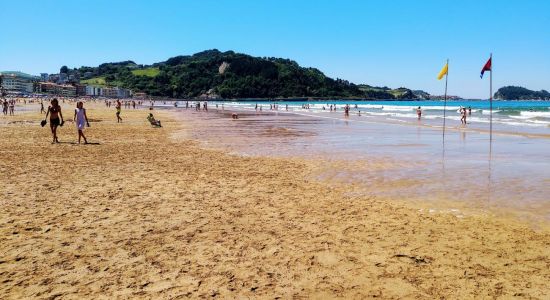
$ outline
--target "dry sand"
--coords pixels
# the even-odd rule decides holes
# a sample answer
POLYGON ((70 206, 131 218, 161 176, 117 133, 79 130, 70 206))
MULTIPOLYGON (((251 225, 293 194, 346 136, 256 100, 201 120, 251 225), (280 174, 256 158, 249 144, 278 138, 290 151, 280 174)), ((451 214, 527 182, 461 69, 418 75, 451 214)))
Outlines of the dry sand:
MULTIPOLYGON (((180 125, 164 112, 155 112, 164 125, 161 129, 151 128, 145 120, 147 110, 123 111, 124 124, 115 123, 114 108, 108 111, 100 105, 88 105, 88 116, 95 120, 86 132, 90 141, 100 145, 52 144, 49 129, 39 127, 40 118, 36 112, 0 118, 0 197, 0 299, 34 298, 38 299, 135 298, 171 299, 209 297, 234 298, 453 298, 459 299, 505 297, 550 299, 550 231, 534 230, 523 224, 487 216, 456 217, 449 214, 431 214, 389 199, 350 196, 342 189, 309 179, 313 167, 309 162, 287 159, 237 157, 218 151, 201 149, 194 141, 173 138, 180 125)), ((60 129, 60 141, 74 142, 77 136, 72 122, 60 129)), ((66 119, 72 119, 72 105, 64 104, 66 119)))

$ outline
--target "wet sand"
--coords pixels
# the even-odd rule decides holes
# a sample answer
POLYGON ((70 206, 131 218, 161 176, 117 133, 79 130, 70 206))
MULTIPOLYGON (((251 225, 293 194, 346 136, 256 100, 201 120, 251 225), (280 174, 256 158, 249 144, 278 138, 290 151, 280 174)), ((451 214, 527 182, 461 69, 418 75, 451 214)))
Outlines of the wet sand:
POLYGON ((180 109, 174 112, 174 117, 188 124, 181 132, 184 137, 196 140, 204 147, 227 150, 240 155, 297 158, 310 161, 318 171, 311 176, 333 186, 354 186, 354 193, 361 193, 366 196, 388 197, 422 205, 427 209, 453 211, 458 215, 484 213, 515 216, 536 226, 550 226, 550 184, 550 158, 548 154, 550 139, 542 136, 530 137, 520 133, 511 135, 496 129, 492 144, 492 154, 489 153, 489 134, 466 126, 458 126, 450 122, 447 129, 445 141, 442 145, 442 131, 419 122, 396 123, 384 118, 351 116, 347 118, 340 112, 319 114, 303 112, 236 110, 240 115, 239 122, 226 122, 233 111, 211 109, 209 113, 180 109))
MULTIPOLYGON (((155 111, 155 115, 163 121, 164 129, 151 128, 145 119, 146 110, 123 111, 124 124, 115 123, 114 109, 107 111, 100 105, 87 105, 92 127, 86 132, 93 145, 77 145, 74 124, 68 122, 60 131, 61 144, 52 145, 48 129, 39 127, 38 113, 27 113, 8 118, 0 116, 1 172, 0 252, 0 299, 143 298, 171 299, 217 297, 226 298, 405 298, 457 298, 519 297, 544 299, 550 297, 550 232, 544 229, 536 230, 522 223, 486 215, 475 215, 459 218, 449 213, 434 213, 384 197, 350 193, 354 187, 329 185, 312 177, 320 166, 315 161, 292 158, 245 157, 218 150, 207 150, 180 133, 189 123, 174 120, 172 113, 155 111)), ((73 109, 64 104, 66 116, 73 109)), ((384 163, 375 163, 378 168, 385 168, 384 163)))

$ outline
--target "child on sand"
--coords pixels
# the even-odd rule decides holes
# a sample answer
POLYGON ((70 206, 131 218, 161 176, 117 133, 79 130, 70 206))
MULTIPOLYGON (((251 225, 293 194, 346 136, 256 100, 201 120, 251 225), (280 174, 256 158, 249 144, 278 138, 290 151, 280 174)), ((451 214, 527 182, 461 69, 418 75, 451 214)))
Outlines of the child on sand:
POLYGON ((78 132, 78 142, 80 145, 82 137, 84 140, 84 144, 87 144, 87 140, 83 133, 85 126, 90 127, 86 113, 86 111, 83 107, 83 102, 79 101, 77 104, 74 115, 74 119, 73 120, 75 121, 78 132))

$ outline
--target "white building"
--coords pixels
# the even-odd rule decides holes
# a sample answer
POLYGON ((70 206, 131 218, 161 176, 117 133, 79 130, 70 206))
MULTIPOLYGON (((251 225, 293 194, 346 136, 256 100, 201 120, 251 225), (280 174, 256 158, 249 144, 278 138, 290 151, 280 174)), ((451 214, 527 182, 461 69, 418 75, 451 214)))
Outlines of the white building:
POLYGON ((100 87, 87 85, 85 89, 86 89, 86 95, 89 96, 101 96, 111 98, 127 98, 131 97, 132 94, 130 90, 125 89, 117 87, 109 88, 111 87, 100 87))
POLYGON ((2 77, 2 88, 9 92, 32 93, 34 89, 34 83, 39 81, 39 77, 27 74, 20 72, 13 72, 0 72, 0 74, 2 77))
POLYGON ((120 98, 130 98, 131 96, 131 91, 129 90, 117 87, 113 88, 117 91, 117 97, 120 98))
POLYGON ((86 95, 89 96, 98 96, 102 95, 102 89, 101 87, 93 86, 88 86, 90 85, 86 86, 86 95))

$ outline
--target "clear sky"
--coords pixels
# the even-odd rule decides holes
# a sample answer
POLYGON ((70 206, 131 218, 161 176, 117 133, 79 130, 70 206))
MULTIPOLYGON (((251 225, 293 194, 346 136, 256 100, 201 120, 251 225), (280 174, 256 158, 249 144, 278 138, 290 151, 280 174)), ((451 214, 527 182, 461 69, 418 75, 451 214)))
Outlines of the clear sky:
POLYGON ((0 0, 0 70, 21 71, 33 74, 58 72, 60 67, 96 66, 101 63, 128 60, 143 64, 158 62, 177 55, 191 54, 207 49, 232 50, 257 56, 273 56, 293 59, 303 66, 317 67, 329 76, 372 85, 422 89, 434 94, 443 94, 444 82, 435 79, 446 59, 450 58, 449 93, 465 97, 488 98, 488 81, 479 79, 480 69, 493 51, 494 89, 506 85, 520 85, 535 90, 550 89, 550 0, 512 1, 457 1, 425 0, 413 1, 337 0, 279 0, 267 1, 258 0, 134 1, 104 0, 75 1, 64 0, 20 1, 0 0))

